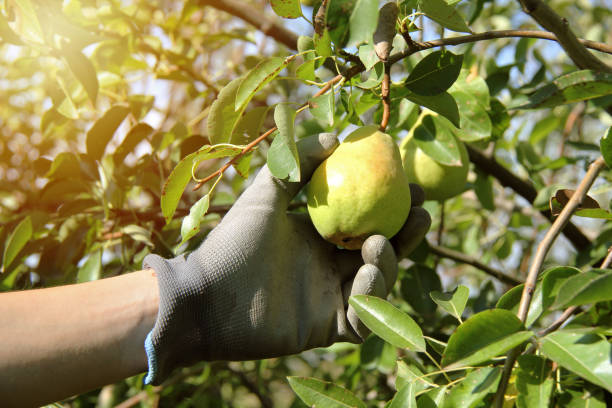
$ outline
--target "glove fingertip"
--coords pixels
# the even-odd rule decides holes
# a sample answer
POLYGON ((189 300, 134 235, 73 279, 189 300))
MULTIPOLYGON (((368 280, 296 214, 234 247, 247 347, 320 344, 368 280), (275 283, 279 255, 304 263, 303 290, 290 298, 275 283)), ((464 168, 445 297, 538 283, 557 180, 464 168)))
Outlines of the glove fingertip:
POLYGON ((364 263, 374 265, 381 271, 386 283, 386 291, 389 292, 394 284, 398 274, 397 259, 394 249, 388 239, 382 235, 375 235, 368 238, 363 244, 361 253, 364 263))
MULTIPOLYGON (((353 282, 351 292, 351 296, 360 294, 377 296, 378 297, 385 298, 387 294, 385 279, 381 272, 376 266, 369 264, 364 264, 358 271, 353 282)), ((370 331, 359 318, 353 307, 349 305, 347 312, 347 318, 351 326, 358 336, 363 340, 369 335, 370 331)))
POLYGON ((306 138, 298 142, 298 150, 299 154, 302 180, 308 180, 314 171, 319 165, 323 161, 330 156, 339 144, 337 136, 332 133, 323 133, 306 138))
POLYGON ((421 207, 423 204, 425 200, 425 193, 422 187, 418 184, 414 183, 410 183, 411 203, 412 207, 421 207))
POLYGON ((407 256, 415 249, 428 232, 431 225, 431 217, 427 211, 420 207, 413 207, 410 211, 407 221, 399 232, 391 240, 392 245, 399 259, 405 258, 407 256))

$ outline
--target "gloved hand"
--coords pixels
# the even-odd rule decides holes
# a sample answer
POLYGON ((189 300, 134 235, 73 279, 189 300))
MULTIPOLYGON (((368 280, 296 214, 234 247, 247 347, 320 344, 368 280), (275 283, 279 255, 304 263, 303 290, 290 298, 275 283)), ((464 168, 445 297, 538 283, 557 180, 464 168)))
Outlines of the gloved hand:
MULTIPOLYGON (((160 293, 160 304, 156 323, 145 343, 149 370, 145 383, 159 384, 174 368, 203 360, 250 360, 292 354, 311 348, 330 345, 337 341, 360 342, 369 334, 347 302, 350 294, 368 294, 385 297, 393 285, 397 275, 397 261, 395 253, 388 240, 380 235, 370 237, 364 244, 361 252, 341 250, 321 238, 314 228, 307 214, 288 213, 287 208, 291 200, 308 181, 313 171, 338 145, 337 138, 330 133, 304 139, 298 143, 302 182, 296 183, 282 181, 273 177, 265 165, 259 173, 251 186, 245 190, 220 223, 208 236, 199 248, 186 257, 181 256, 168 260, 149 254, 144 261, 145 267, 152 267, 157 273, 160 293)), ((421 208, 413 208, 405 226, 396 239, 407 253, 425 236, 430 224, 429 214, 421 208)), ((422 193, 416 186, 414 202, 420 206, 422 193)))

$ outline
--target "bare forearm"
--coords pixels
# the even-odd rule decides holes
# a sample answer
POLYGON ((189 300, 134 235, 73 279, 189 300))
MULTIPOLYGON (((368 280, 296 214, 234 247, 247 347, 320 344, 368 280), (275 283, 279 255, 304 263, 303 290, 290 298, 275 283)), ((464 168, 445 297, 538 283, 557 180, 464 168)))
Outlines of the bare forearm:
POLYGON ((9 406, 34 406, 62 399, 136 374, 146 370, 146 358, 143 345, 146 336, 153 326, 157 315, 158 301, 157 279, 151 269, 93 282, 46 289, 0 294, 0 400, 9 406))

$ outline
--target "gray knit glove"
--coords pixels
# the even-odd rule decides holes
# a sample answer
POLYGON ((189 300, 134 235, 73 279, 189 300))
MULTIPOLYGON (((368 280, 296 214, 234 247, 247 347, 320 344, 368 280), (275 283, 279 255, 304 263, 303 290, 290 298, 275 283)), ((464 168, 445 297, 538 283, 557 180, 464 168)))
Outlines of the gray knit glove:
MULTIPOLYGON (((298 353, 311 348, 330 345, 337 341, 360 342, 369 334, 347 302, 350 294, 368 294, 385 297, 398 276, 396 255, 388 240, 379 235, 370 237, 364 244, 361 252, 341 250, 320 238, 307 215, 286 212, 291 200, 307 182, 315 168, 338 146, 337 138, 329 133, 304 139, 298 143, 302 183, 292 183, 275 179, 265 166, 200 247, 186 257, 182 256, 167 260, 155 255, 146 256, 145 267, 153 268, 157 272, 160 294, 160 302, 157 320, 145 343, 149 370, 144 383, 160 384, 174 368, 203 360, 250 360, 298 353)), ((423 237, 429 227, 429 215, 421 208, 413 208, 405 227, 396 238, 404 250, 411 251, 423 237)))

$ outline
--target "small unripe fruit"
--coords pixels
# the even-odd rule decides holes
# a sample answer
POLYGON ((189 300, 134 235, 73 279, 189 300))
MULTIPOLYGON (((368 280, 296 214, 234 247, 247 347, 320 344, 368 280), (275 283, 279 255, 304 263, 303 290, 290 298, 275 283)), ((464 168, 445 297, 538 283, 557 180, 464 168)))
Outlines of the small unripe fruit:
POLYGON ((419 184, 423 189, 425 193, 425 200, 431 200, 442 201, 455 196, 464 191, 467 179, 469 167, 469 157, 464 143, 457 139, 456 140, 461 162, 460 166, 453 166, 441 164, 429 156, 419 148, 409 135, 400 146, 400 150, 404 168, 410 182, 419 184))

